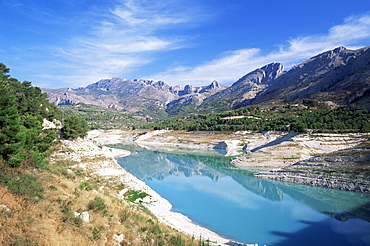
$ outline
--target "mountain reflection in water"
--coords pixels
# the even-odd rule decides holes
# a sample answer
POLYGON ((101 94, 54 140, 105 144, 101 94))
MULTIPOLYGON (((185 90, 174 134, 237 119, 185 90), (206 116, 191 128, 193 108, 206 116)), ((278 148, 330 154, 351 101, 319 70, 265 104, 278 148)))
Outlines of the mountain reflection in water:
MULTIPOLYGON (((162 152, 147 150, 139 147, 126 145, 115 145, 111 147, 128 149, 133 153, 129 156, 118 159, 118 163, 129 172, 133 174, 139 179, 152 186, 157 185, 161 182, 172 181, 177 177, 193 178, 192 184, 197 185, 200 190, 202 185, 198 176, 210 177, 215 187, 220 178, 225 182, 229 179, 241 186, 245 190, 243 194, 236 192, 233 198, 233 191, 224 191, 231 203, 234 200, 243 200, 246 204, 248 199, 258 200, 257 197, 266 199, 274 204, 290 199, 300 206, 306 206, 317 212, 315 221, 298 220, 294 222, 280 222, 288 225, 277 225, 273 228, 290 228, 290 233, 270 228, 270 232, 263 232, 276 238, 257 242, 262 244, 279 245, 283 242, 287 245, 297 243, 294 236, 305 230, 321 227, 327 218, 332 218, 343 223, 344 221, 358 219, 365 222, 364 227, 370 229, 370 199, 369 195, 324 188, 269 180, 262 179, 254 177, 252 171, 236 168, 229 164, 230 157, 225 157, 216 151, 200 151, 191 153, 187 150, 179 150, 175 152, 162 152), (302 225, 294 231, 289 223, 302 225), (253 197, 247 194, 254 194, 253 197)), ((228 231, 224 233, 218 229, 212 228, 211 222, 199 222, 183 209, 178 208, 179 211, 187 215, 196 222, 204 225, 222 235, 229 237, 228 231)), ((370 242, 368 237, 364 242, 357 242, 353 245, 366 245, 370 242)), ((210 190, 209 181, 201 190, 210 190)), ((253 216, 255 221, 258 217, 265 220, 264 215, 253 216)), ((236 235, 233 240, 243 241, 244 240, 236 235)), ((213 201, 215 207, 222 204, 218 201, 213 201)), ((169 197, 164 196, 172 203, 177 203, 169 197)), ((176 183, 171 183, 170 186, 181 185, 176 183)), ((244 209, 238 213, 247 213, 244 209)), ((238 226, 237 220, 234 226, 238 226)), ((157 188, 163 190, 168 188, 157 188)), ((329 243, 325 245, 336 245, 329 243)), ((299 207, 294 209, 299 211, 299 207)), ((329 224, 324 224, 328 228, 329 224)), ((181 203, 176 205, 181 206, 181 203)))

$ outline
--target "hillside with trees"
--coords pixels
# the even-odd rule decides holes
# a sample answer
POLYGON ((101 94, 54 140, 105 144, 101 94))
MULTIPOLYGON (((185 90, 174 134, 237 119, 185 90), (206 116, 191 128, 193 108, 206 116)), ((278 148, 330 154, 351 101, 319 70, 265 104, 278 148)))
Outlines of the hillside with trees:
POLYGON ((292 130, 302 132, 309 130, 317 132, 370 132, 370 114, 368 110, 358 110, 352 107, 332 109, 312 108, 308 105, 314 105, 318 102, 314 100, 303 100, 302 104, 270 107, 260 107, 254 106, 241 108, 236 110, 228 111, 220 113, 196 114, 164 120, 160 122, 149 124, 143 127, 157 130, 162 129, 200 131, 243 131, 247 130, 256 131, 288 131, 292 130))
POLYGON ((53 142, 57 137, 56 129, 43 129, 42 123, 44 119, 51 121, 57 120, 60 121, 62 116, 61 111, 57 109, 54 105, 48 102, 48 97, 46 93, 42 93, 40 88, 31 86, 31 82, 25 81, 21 83, 17 79, 12 78, 8 75, 9 69, 4 64, 0 64, 0 92, 1 96, 0 103, 0 157, 6 166, 15 167, 24 165, 29 166, 39 166, 42 161, 50 152, 50 148, 53 144, 53 142))
POLYGON ((72 116, 66 119, 66 124, 62 127, 62 112, 54 105, 48 101, 48 95, 42 92, 40 88, 34 87, 27 81, 21 82, 14 78, 10 77, 9 70, 4 64, 0 63, 0 173, 0 185, 5 186, 14 194, 24 196, 28 199, 33 201, 37 201, 41 198, 44 189, 42 184, 37 179, 32 170, 48 170, 51 168, 48 164, 47 159, 54 150, 60 134, 69 139, 87 136, 88 126, 86 121, 81 119, 77 116, 72 116), (45 121, 51 123, 55 127, 46 127, 43 125, 45 121))

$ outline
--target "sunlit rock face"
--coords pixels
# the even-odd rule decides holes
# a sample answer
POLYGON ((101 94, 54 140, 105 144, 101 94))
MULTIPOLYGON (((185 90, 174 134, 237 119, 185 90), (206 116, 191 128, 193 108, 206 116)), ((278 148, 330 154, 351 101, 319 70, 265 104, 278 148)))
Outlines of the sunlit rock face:
POLYGON ((215 94, 204 100, 203 107, 210 107, 218 102, 223 101, 231 101, 230 107, 237 107, 241 104, 246 104, 256 97, 256 95, 266 88, 276 79, 284 73, 284 66, 280 63, 272 63, 257 69, 245 75, 237 81, 230 87, 225 89, 220 92, 215 94))
POLYGON ((333 50, 322 53, 294 67, 274 80, 269 87, 254 100, 253 103, 259 103, 274 100, 279 100, 287 102, 292 102, 299 99, 307 98, 325 101, 331 101, 338 105, 347 105, 353 103, 364 106, 369 103, 368 97, 370 86, 370 47, 366 47, 358 50, 350 50, 343 47, 340 47, 333 50))

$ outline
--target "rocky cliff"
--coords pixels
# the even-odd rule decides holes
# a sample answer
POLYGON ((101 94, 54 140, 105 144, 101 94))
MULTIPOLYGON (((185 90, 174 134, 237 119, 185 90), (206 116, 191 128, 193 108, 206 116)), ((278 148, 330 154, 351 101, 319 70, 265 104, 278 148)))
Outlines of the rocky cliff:
POLYGON ((219 107, 222 102, 228 102, 227 106, 224 104, 225 110, 228 107, 238 107, 242 103, 247 104, 247 102, 251 103, 258 93, 269 86, 272 82, 284 73, 284 69, 283 64, 279 63, 272 63, 257 69, 245 75, 237 81, 231 86, 205 99, 201 107, 205 108, 213 106, 211 105, 216 105, 219 107))
POLYGON ((358 50, 350 50, 343 47, 340 47, 333 50, 322 53, 294 67, 274 80, 268 88, 257 96, 253 103, 256 104, 269 101, 277 101, 292 102, 299 99, 307 98, 325 101, 331 101, 340 105, 347 105, 353 103, 360 105, 368 104, 368 96, 370 88, 370 47, 366 47, 358 50))

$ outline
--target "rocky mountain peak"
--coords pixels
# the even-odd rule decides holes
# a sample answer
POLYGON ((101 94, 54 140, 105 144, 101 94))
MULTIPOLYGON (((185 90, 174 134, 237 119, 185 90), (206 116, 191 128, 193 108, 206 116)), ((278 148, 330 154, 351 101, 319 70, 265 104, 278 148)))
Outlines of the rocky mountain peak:
POLYGON ((259 103, 263 101, 280 100, 287 102, 291 102, 301 98, 308 98, 325 101, 335 101, 341 104, 347 104, 356 97, 362 97, 369 87, 369 83, 370 47, 366 47, 358 50, 350 50, 343 47, 339 47, 333 50, 327 51, 315 56, 304 62, 296 66, 281 76, 267 88, 265 92, 259 96, 259 98, 252 103, 259 103))
POLYGON ((207 87, 211 89, 212 89, 220 87, 219 83, 217 83, 219 82, 215 80, 207 87))
POLYGON ((221 90, 224 89, 220 85, 215 79, 211 84, 205 87, 200 90, 200 93, 212 92, 216 92, 221 90))
POLYGON ((279 63, 271 63, 267 65, 266 65, 251 72, 245 75, 232 85, 232 86, 236 86, 242 84, 252 83, 259 84, 268 84, 272 81, 276 79, 281 75, 284 73, 284 69, 283 64, 279 63))
POLYGON ((185 85, 184 90, 184 94, 187 95, 185 94, 189 94, 193 93, 193 87, 190 85, 185 85))

